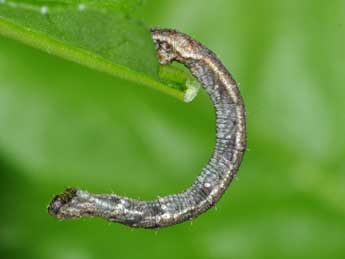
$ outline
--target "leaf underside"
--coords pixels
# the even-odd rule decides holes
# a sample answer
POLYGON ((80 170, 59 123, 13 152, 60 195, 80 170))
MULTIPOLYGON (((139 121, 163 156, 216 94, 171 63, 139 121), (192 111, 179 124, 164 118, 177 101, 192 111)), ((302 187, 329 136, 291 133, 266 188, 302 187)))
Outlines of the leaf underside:
POLYGON ((128 15, 142 0, 123 1, 97 1, 93 0, 83 1, 75 0, 17 1, 0 1, 0 34, 16 39, 44 51, 110 74, 151 87, 186 101, 193 99, 197 91, 193 84, 187 83, 194 79, 184 72, 180 73, 171 72, 180 76, 180 78, 171 80, 162 80, 159 75, 159 67, 149 29, 139 22, 128 15), (192 85, 192 91, 187 87, 192 85), (187 95, 189 89, 192 94, 187 95))

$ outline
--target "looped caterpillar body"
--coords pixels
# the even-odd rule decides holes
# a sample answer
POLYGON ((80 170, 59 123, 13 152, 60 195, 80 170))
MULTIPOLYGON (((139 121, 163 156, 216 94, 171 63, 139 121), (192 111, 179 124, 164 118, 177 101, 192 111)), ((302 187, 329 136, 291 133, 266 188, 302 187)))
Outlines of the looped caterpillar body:
POLYGON ((213 52, 187 35, 170 29, 161 29, 155 28, 151 30, 153 40, 156 46, 158 59, 161 64, 167 64, 176 61, 186 66, 202 85, 212 100, 216 114, 216 142, 213 153, 208 163, 202 170, 200 174, 192 185, 182 192, 147 201, 138 200, 113 194, 94 194, 74 188, 67 189, 64 193, 55 196, 48 208, 50 214, 60 219, 77 218, 87 216, 95 216, 104 218, 110 221, 124 224, 131 227, 152 228, 159 228, 174 225, 198 216, 213 206, 222 196, 237 172, 246 148, 245 108, 237 85, 235 81, 213 52))

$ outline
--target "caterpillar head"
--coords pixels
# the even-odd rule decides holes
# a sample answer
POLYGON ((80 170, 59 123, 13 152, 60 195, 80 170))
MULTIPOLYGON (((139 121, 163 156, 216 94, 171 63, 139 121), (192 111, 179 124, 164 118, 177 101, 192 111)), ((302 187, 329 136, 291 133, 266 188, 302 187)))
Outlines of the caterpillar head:
POLYGON ((188 36, 175 30, 170 29, 166 29, 152 28, 151 31, 152 37, 156 46, 157 52, 158 57, 161 64, 168 64, 175 60, 184 63, 189 59, 199 59, 205 54, 202 49, 199 43, 193 40, 188 36))
POLYGON ((154 41, 157 52, 157 54, 160 64, 169 64, 176 59, 176 53, 173 44, 173 38, 167 36, 170 36, 166 33, 164 33, 160 30, 154 29, 152 31, 151 29, 153 39, 154 41))

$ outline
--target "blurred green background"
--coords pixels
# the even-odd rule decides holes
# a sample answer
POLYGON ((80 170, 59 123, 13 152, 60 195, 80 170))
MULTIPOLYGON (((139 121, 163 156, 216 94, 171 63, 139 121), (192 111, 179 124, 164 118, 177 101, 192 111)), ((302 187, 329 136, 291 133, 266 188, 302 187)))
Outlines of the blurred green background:
POLYGON ((246 104, 248 117, 248 149, 236 180, 215 208, 193 221, 157 231, 134 229, 97 219, 86 219, 60 222, 48 215, 46 208, 52 196, 68 186, 77 186, 93 192, 113 192, 146 199, 182 190, 190 184, 207 161, 213 149, 215 130, 213 109, 207 95, 202 91, 192 103, 186 104, 162 93, 100 73, 30 48, 9 39, 0 37, 0 205, 0 258, 71 259, 124 258, 345 258, 345 141, 344 135, 345 63, 345 1, 294 0, 290 1, 191 0, 157 1, 147 0, 145 5, 134 14, 147 25, 174 28, 191 35, 216 52, 238 81, 246 104))

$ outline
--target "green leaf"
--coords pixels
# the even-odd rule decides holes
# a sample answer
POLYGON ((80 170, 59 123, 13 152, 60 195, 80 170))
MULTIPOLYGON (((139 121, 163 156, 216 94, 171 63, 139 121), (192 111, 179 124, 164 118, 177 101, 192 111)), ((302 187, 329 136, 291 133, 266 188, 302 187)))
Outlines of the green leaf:
POLYGON ((79 9, 81 9, 85 8, 89 6, 98 7, 103 7, 109 9, 121 11, 126 13, 132 11, 137 7, 143 4, 143 0, 101 0, 103 1, 97 0, 35 0, 37 1, 28 0, 22 1, 21 2, 33 3, 52 4, 66 4, 79 5, 79 9))
MULTIPOLYGON (((127 1, 101 1, 102 5, 96 1, 63 0, 59 1, 8 1, 0 0, 0 34, 16 39, 44 51, 119 77, 151 87, 189 102, 191 98, 187 86, 195 84, 187 84, 187 80, 178 80, 180 83, 166 81, 162 81, 158 74, 159 68, 149 29, 125 14, 141 1, 137 0, 127 1)), ((192 86, 192 91, 195 97, 195 90, 192 86)), ((181 78, 191 78, 185 75, 181 78)))

